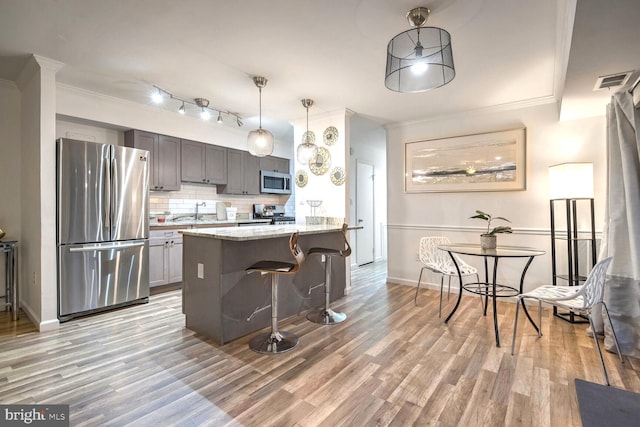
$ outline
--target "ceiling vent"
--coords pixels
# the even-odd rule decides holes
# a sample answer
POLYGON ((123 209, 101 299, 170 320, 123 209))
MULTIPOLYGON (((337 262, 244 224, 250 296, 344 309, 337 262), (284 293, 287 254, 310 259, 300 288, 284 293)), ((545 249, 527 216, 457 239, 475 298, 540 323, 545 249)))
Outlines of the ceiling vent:
POLYGON ((625 85, 633 73, 633 71, 627 71, 629 72, 618 73, 610 75, 604 76, 600 76, 597 80, 593 90, 599 90, 601 89, 619 87, 625 85))

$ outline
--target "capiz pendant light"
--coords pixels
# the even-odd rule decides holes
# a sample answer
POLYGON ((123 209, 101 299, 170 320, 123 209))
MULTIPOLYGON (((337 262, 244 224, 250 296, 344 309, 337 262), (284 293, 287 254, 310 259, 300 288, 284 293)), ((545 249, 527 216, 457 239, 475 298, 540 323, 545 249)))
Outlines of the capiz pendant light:
POLYGON ((409 93, 422 92, 440 87, 452 81, 455 76, 450 34, 445 30, 434 27, 424 27, 431 10, 425 7, 417 7, 408 12, 406 16, 409 22, 414 28, 396 35, 388 44, 385 80, 385 85, 388 89, 398 92, 409 93))
POLYGON ((310 99, 302 99, 301 101, 303 106, 306 108, 306 131, 303 136, 303 142, 298 146, 296 155, 297 159, 300 164, 305 165, 312 159, 314 159, 317 155, 318 150, 316 145, 313 140, 313 134, 309 132, 309 120, 308 116, 309 112, 309 108, 313 105, 314 101, 310 99))
POLYGON ((253 156, 262 157, 272 154, 274 147, 274 138, 270 131, 261 128, 261 94, 262 88, 266 86, 267 79, 256 75, 253 79, 254 83, 259 89, 259 128, 253 130, 249 133, 247 141, 248 145, 248 150, 253 156))

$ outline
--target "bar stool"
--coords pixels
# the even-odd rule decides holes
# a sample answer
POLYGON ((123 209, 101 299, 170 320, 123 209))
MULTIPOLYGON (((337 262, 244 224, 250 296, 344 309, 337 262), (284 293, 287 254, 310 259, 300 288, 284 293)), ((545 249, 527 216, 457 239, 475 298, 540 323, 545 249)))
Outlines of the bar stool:
POLYGON ((306 316, 308 320, 315 323, 329 325, 340 323, 346 320, 347 316, 343 313, 333 311, 330 307, 331 277, 331 259, 336 256, 347 257, 351 254, 351 248, 347 240, 346 231, 348 224, 344 223, 341 230, 343 235, 345 245, 344 249, 338 249, 315 247, 308 250, 307 255, 320 255, 325 257, 325 280, 324 284, 325 292, 325 307, 318 311, 310 313, 306 316))
POLYGON ((280 274, 295 274, 299 269, 305 259, 305 255, 298 245, 298 232, 292 234, 289 240, 289 248, 291 253, 295 260, 295 263, 291 263, 278 261, 259 261, 244 270, 248 273, 258 272, 271 275, 271 305, 256 309, 249 318, 249 319, 257 312, 269 307, 271 307, 271 331, 259 334, 250 340, 249 346, 253 351, 264 354, 279 354, 290 350, 298 344, 298 338, 295 334, 278 330, 278 278, 280 274))

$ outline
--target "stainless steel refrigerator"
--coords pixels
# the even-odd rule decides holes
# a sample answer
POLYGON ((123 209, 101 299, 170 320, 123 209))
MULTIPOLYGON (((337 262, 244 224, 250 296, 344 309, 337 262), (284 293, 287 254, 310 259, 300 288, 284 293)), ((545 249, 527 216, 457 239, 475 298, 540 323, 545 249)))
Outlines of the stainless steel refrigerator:
POLYGON ((129 304, 147 302, 149 294, 148 228, 149 151, 63 138, 57 141, 57 234, 58 256, 58 319, 65 321, 77 316, 129 304))

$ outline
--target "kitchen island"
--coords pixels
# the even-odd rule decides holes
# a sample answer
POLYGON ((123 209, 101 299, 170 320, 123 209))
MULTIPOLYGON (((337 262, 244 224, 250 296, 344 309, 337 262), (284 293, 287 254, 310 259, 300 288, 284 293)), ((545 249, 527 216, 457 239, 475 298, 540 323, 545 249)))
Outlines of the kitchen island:
MULTIPOLYGON (((291 224, 242 227, 238 228, 207 228, 183 230, 183 308, 186 318, 186 327, 218 343, 222 344, 270 325, 271 311, 267 308, 250 317, 256 308, 264 307, 271 302, 270 275, 246 274, 245 269, 259 260, 294 261, 288 247, 290 235, 297 231, 299 235, 298 242, 304 252, 313 247, 341 248, 344 244, 340 226, 328 225, 301 225, 291 224)), ((280 275, 278 295, 278 318, 283 319, 295 315, 301 310, 324 305, 324 290, 321 286, 309 293, 309 288, 324 282, 324 264, 319 256, 309 256, 295 275, 280 275)), ((336 300, 344 295, 346 271, 345 259, 338 257, 333 261, 331 300, 336 300)))

